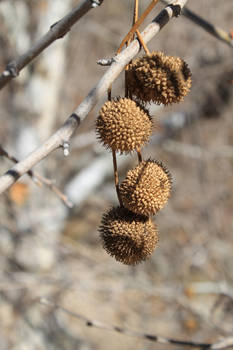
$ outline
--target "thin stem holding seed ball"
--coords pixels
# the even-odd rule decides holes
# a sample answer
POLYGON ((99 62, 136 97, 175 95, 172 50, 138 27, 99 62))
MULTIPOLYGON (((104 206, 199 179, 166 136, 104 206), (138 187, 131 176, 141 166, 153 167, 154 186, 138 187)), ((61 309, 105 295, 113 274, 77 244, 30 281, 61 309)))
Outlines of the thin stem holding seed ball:
POLYGON ((147 55, 151 54, 150 53, 150 51, 142 38, 142 37, 138 29, 137 28, 136 32, 138 39, 144 50, 147 55))
POLYGON ((128 64, 125 69, 125 97, 128 98, 129 98, 129 95, 128 82, 127 78, 128 74, 127 69, 128 71, 128 64))
POLYGON ((111 101, 112 88, 112 84, 108 89, 107 92, 108 100, 111 101))
POLYGON ((152 10, 156 4, 157 4, 159 0, 152 0, 152 2, 150 4, 140 17, 133 26, 129 32, 122 41, 117 52, 117 54, 119 54, 127 41, 131 40, 131 39, 138 28, 142 23, 147 16, 152 10))
POLYGON ((138 19, 138 11, 139 5, 138 0, 135 0, 134 3, 134 10, 133 25, 134 25, 138 19))
POLYGON ((142 162, 142 155, 140 147, 139 149, 138 147, 137 152, 139 164, 142 162))
POLYGON ((113 161, 114 173, 115 185, 118 198, 120 206, 124 206, 123 205, 120 194, 119 185, 119 180, 117 166, 116 153, 113 149, 112 151, 113 161))
MULTIPOLYGON (((138 29, 137 28, 136 32, 138 39, 144 50, 146 54, 149 54, 150 52, 141 35, 138 29)), ((139 3, 138 1, 140 0, 135 0, 134 7, 134 12, 133 25, 137 22, 138 18, 139 8, 139 3)))

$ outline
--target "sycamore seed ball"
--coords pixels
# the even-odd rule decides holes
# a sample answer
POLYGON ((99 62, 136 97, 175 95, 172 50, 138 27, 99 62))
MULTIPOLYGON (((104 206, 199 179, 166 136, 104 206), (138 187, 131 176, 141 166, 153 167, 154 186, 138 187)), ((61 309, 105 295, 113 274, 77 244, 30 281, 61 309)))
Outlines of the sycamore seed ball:
POLYGON ((108 101, 103 105, 99 113, 99 115, 96 121, 96 131, 99 138, 105 147, 123 153, 127 153, 137 149, 143 146, 148 142, 152 129, 152 121, 146 109, 142 107, 137 103, 130 99, 126 98, 120 98, 114 100, 108 101))
POLYGON ((192 81, 191 78, 191 73, 186 62, 180 58, 171 56, 167 56, 161 52, 152 52, 152 53, 143 57, 133 60, 127 71, 127 76, 128 88, 131 94, 139 101, 143 103, 152 102, 166 105, 182 101, 185 96, 187 95, 190 90, 192 81))
POLYGON ((102 243, 105 250, 118 261, 119 261, 127 265, 135 265, 147 259, 153 252, 158 242, 158 234, 156 226, 147 218, 142 216, 137 215, 122 207, 113 208, 103 215, 99 230, 102 243))
POLYGON ((137 214, 146 216, 153 215, 163 208, 167 201, 170 195, 171 189, 171 176, 169 172, 162 163, 157 161, 148 160, 140 163, 136 168, 129 170, 124 181, 121 183, 120 190, 121 198, 125 207, 137 214))

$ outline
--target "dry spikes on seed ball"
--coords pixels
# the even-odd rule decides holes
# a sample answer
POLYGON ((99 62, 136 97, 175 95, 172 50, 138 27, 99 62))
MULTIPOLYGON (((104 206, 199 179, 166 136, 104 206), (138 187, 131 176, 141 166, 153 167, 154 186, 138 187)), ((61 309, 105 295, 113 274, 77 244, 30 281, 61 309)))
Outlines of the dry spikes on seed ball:
POLYGON ((137 214, 146 216, 153 215, 161 209, 163 208, 167 201, 170 196, 171 188, 171 176, 169 172, 166 168, 162 163, 157 161, 148 160, 141 163, 134 169, 128 171, 126 178, 121 184, 120 189, 121 198, 125 207, 137 214))
POLYGON ((99 115, 96 121, 96 131, 99 138, 106 147, 122 153, 127 153, 142 147, 149 139, 152 129, 152 121, 146 109, 142 107, 137 103, 127 98, 120 98, 105 102, 99 113, 99 115))
POLYGON ((161 52, 152 52, 152 53, 141 58, 138 58, 132 61, 127 70, 127 82, 129 91, 131 95, 136 97, 139 101, 144 103, 148 102, 152 102, 165 105, 182 101, 185 95, 187 95, 190 90, 192 81, 191 78, 191 73, 185 61, 178 57, 168 56, 161 52))
POLYGON ((101 224, 99 230, 104 249, 112 256, 114 256, 116 260, 128 265, 134 265, 139 263, 148 258, 154 250, 158 242, 158 234, 156 226, 147 218, 142 216, 136 215, 125 208, 121 207, 114 208, 114 207, 103 215, 101 224))

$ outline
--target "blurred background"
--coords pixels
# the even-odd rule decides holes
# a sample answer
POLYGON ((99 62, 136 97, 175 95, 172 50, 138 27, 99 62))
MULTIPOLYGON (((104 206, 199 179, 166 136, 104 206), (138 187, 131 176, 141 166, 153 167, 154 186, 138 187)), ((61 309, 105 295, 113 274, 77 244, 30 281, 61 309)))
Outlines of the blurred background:
MULTIPOLYGON (((233 75, 232 48, 214 38, 184 17, 180 16, 169 23, 149 44, 150 50, 164 51, 168 55, 179 56, 186 60, 193 74, 192 90, 183 103, 166 107, 150 105, 155 125, 151 141, 143 151, 143 156, 161 160, 172 173, 174 183, 172 195, 164 210, 155 217, 160 236, 159 246, 149 260, 135 267, 123 266, 105 253, 99 239, 98 228, 103 212, 117 203, 113 177, 111 154, 96 141, 94 125, 99 109, 106 99, 102 99, 85 121, 71 141, 71 155, 65 158, 61 149, 54 152, 34 168, 42 175, 54 180, 56 184, 74 203, 74 208, 68 208, 48 186, 38 187, 26 174, 0 198, 0 348, 18 350, 64 349, 68 350, 143 349, 154 349, 155 343, 97 329, 86 327, 84 323, 58 310, 40 304, 40 298, 45 297, 72 311, 103 322, 163 336, 202 342, 214 342, 222 337, 233 333, 233 170, 233 75)), ((101 7, 91 11, 76 24, 65 38, 56 41, 0 92, 1 111, 0 116, 0 143, 5 150, 20 160, 44 141, 59 127, 85 97, 107 69, 96 64, 97 59, 112 57, 132 23, 133 0, 105 0, 101 7)), ((0 67, 1 73, 9 61, 23 53, 57 21, 72 9, 78 2, 70 0, 2 0, 0 4, 0 67)), ((233 11, 232 0, 188 1, 189 8, 207 20, 229 32, 233 27, 233 11)), ((124 178, 126 171, 137 163, 136 156, 118 156, 120 179, 124 178)), ((124 95, 123 73, 113 85, 113 96, 124 95)), ((154 9, 140 29, 145 27, 164 6, 160 3, 154 9)), ((10 160, 0 157, 1 175, 12 166, 10 160)), ((151 2, 144 0, 140 2, 140 13, 151 2)), ((171 345, 157 345, 157 350, 170 349, 171 345)))

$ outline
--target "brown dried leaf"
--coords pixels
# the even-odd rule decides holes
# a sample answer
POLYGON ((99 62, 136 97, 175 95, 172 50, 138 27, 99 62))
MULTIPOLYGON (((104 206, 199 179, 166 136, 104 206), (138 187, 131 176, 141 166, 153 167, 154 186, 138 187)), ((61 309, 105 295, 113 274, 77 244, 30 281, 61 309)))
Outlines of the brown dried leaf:
POLYGON ((29 189, 28 185, 23 183, 17 182, 10 188, 9 193, 10 198, 13 202, 19 206, 22 206, 27 201, 29 193, 29 189))

